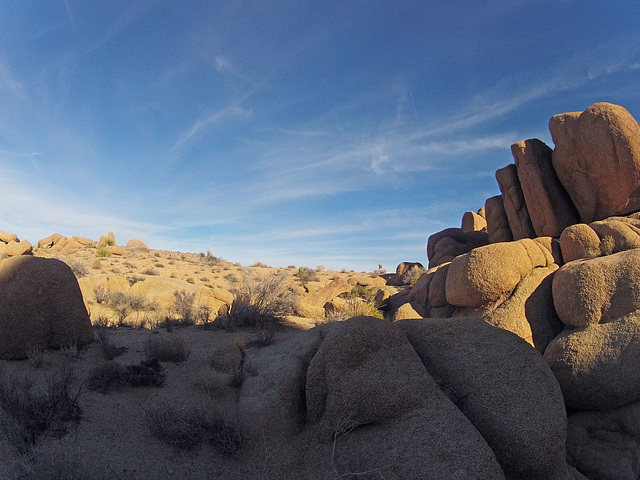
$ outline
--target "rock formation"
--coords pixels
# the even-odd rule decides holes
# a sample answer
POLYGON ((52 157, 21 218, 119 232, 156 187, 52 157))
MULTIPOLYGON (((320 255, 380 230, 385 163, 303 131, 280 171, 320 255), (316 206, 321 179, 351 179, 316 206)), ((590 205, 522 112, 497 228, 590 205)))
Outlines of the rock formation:
MULTIPOLYGON (((502 195, 488 199, 485 205, 489 245, 469 246, 459 229, 447 229, 430 236, 428 254, 431 268, 414 285, 408 298, 415 310, 432 322, 423 324, 399 323, 433 377, 459 394, 481 379, 481 358, 473 360, 474 369, 454 369, 458 358, 470 354, 469 344, 482 338, 474 322, 481 320, 520 337, 535 348, 526 353, 546 361, 559 387, 569 415, 566 441, 569 476, 576 479, 637 478, 640 474, 640 374, 637 367, 640 357, 640 127, 624 108, 600 102, 581 112, 553 116, 548 124, 555 144, 554 151, 536 138, 515 143, 512 148, 515 163, 497 171, 496 176, 502 195), (456 332, 429 340, 432 331, 443 332, 451 327, 456 332), (416 330, 431 328, 427 334, 416 334, 416 330)), ((502 439, 493 444, 481 425, 476 425, 468 400, 459 407, 476 426, 493 449, 508 478, 564 478, 551 470, 534 477, 501 460, 502 439)), ((483 341, 487 344, 498 340, 494 334, 483 341)), ((495 417, 489 423, 495 430, 500 422, 495 417)), ((541 453, 539 458, 551 458, 550 453, 541 453)), ((497 406, 503 398, 487 402, 497 406)), ((502 366, 513 360, 498 360, 502 366)), ((503 351, 503 343, 492 351, 503 351)), ((553 441, 562 443, 562 434, 553 441)), ((531 462, 543 466, 542 459, 531 462)))
POLYGON ((57 348, 84 344, 93 340, 93 330, 75 275, 66 264, 58 260, 27 256, 17 256, 0 261, 0 358, 18 359, 27 357, 29 349, 57 348))

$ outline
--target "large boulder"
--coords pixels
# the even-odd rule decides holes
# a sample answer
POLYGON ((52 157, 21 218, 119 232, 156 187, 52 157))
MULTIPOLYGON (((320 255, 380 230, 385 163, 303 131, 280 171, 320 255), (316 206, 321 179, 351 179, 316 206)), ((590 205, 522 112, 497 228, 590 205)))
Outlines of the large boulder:
POLYGON ((600 239, 597 233, 588 225, 582 223, 578 223, 565 228, 559 237, 559 242, 564 262, 568 262, 581 259, 588 259, 600 256, 600 239))
POLYGON ((446 280, 446 301, 452 305, 466 307, 478 307, 504 299, 511 294, 520 281, 531 271, 537 267, 547 267, 555 263, 552 254, 542 244, 531 239, 524 239, 518 241, 492 244, 477 248, 466 254, 455 258, 449 267, 446 280))
POLYGON ((5 255, 9 257, 19 256, 24 255, 30 255, 33 249, 32 245, 26 240, 22 240, 21 242, 11 241, 8 244, 0 243, 0 256, 5 255))
POLYGON ((640 308, 640 249, 635 249, 586 260, 578 260, 564 265, 555 275, 553 281, 553 294, 554 302, 559 318, 567 325, 582 327, 610 321, 640 308))
POLYGON ((396 271, 396 283, 399 285, 409 285, 413 284, 422 273, 426 272, 426 270, 422 264, 418 262, 402 262, 397 266, 396 271))
POLYGON ((498 195, 493 197, 488 198, 485 203, 485 214, 487 225, 487 230, 490 243, 513 241, 513 235, 509 226, 509 222, 505 210, 502 195, 498 195))
POLYGON ((126 244, 126 248, 131 250, 135 250, 146 253, 150 252, 150 249, 145 243, 138 239, 130 239, 126 244))
POLYGON ((515 164, 511 164, 506 167, 497 170, 495 175, 503 198, 504 207, 508 220, 511 231, 515 240, 526 238, 532 238, 536 236, 531 221, 518 176, 517 168, 515 164))
POLYGON ((566 191, 559 181, 552 165, 552 149, 543 142, 537 139, 531 139, 518 142, 512 145, 511 149, 517 169, 518 176, 527 208, 536 236, 558 237, 567 226, 577 223, 579 219, 577 211, 566 191))
POLYGON ((59 260, 28 256, 17 256, 0 261, 0 357, 4 358, 19 359, 26 358, 30 349, 58 348, 73 345, 80 345, 93 341, 93 329, 75 276, 69 266, 59 260))
POLYGON ((482 435, 494 452, 509 479, 567 479, 565 451, 566 415, 561 392, 553 375, 540 355, 520 338, 508 332, 493 327, 478 319, 468 318, 457 318, 442 320, 408 320, 395 323, 405 334, 431 375, 482 435))
POLYGON ((478 213, 472 211, 468 211, 463 214, 461 224, 461 228, 464 232, 479 231, 487 231, 487 220, 482 216, 478 213))
POLYGON ((604 220, 593 222, 589 225, 595 232, 601 240, 609 236, 613 240, 612 251, 606 253, 608 254, 631 249, 640 248, 640 220, 626 217, 611 217, 604 220))
POLYGON ((595 103, 583 112, 575 112, 556 115, 550 119, 549 127, 555 146, 553 157, 553 166, 560 181, 566 189, 578 211, 583 222, 588 223, 616 215, 623 215, 640 210, 640 127, 627 110, 620 106, 607 103, 595 103))
POLYGON ((13 233, 8 233, 1 231, 0 232, 0 242, 6 243, 7 244, 13 241, 16 242, 20 242, 20 241, 17 235, 13 233))
MULTIPOLYGON (((552 281, 554 273, 558 268, 556 264, 545 267, 535 268, 523 278, 508 299, 498 305, 490 304, 474 312, 489 324, 514 333, 537 349, 540 353, 544 352, 547 346, 564 328, 555 311, 552 294, 552 281)), ((459 314, 464 315, 464 310, 459 314)))
POLYGON ((455 257, 466 253, 475 248, 489 243, 488 233, 479 231, 465 232, 459 228, 448 228, 432 235, 428 238, 427 247, 427 256, 429 260, 429 268, 431 268, 451 261, 455 257))
POLYGON ((604 410, 618 407, 640 400, 640 371, 637 366, 640 356, 640 312, 636 311, 618 319, 601 324, 597 324, 586 327, 566 327, 564 331, 550 343, 544 353, 544 357, 558 380, 568 407, 577 410, 604 410))
POLYGON ((592 411, 575 413, 568 418, 567 439, 567 461, 576 467, 591 479, 636 479, 640 477, 640 445, 637 440, 640 436, 640 402, 635 402, 626 406, 602 412, 592 411))

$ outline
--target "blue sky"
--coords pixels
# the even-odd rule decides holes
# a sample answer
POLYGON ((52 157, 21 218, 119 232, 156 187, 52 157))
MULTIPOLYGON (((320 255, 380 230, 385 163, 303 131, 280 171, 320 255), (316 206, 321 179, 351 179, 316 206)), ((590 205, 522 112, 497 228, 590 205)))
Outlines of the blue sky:
POLYGON ((582 110, 598 100, 619 103, 640 119, 640 1, 329 1, 56 1, 0 0, 0 228, 34 242, 55 232, 94 238, 113 230, 118 244, 137 237, 153 248, 212 253, 234 262, 373 270, 380 264, 391 271, 401 261, 422 261, 428 235, 459 223, 463 212, 480 208, 487 197, 500 193, 493 172, 511 162, 510 143, 535 136, 552 145, 546 124, 552 114, 582 110))

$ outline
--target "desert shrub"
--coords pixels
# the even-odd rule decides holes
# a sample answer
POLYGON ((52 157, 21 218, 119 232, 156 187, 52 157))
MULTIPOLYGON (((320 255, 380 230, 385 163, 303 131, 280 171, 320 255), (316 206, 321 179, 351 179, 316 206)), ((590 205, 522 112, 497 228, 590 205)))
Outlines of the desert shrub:
POLYGON ((111 246, 115 245, 115 240, 112 238, 107 238, 104 243, 108 246, 111 246))
POLYGON ((95 338, 101 349, 102 354, 104 358, 108 360, 112 360, 117 357, 123 354, 128 349, 125 347, 118 347, 114 344, 109 335, 107 329, 98 327, 94 329, 95 338))
POLYGON ((153 265, 157 268, 165 268, 164 264, 160 263, 156 263, 153 265))
POLYGON ((184 361, 190 356, 191 350, 182 337, 173 335, 167 336, 153 335, 149 336, 145 345, 145 353, 148 358, 155 358, 160 361, 164 361, 178 363, 184 361))
POLYGON ((228 317, 231 324, 237 326, 254 326, 265 328, 277 326, 284 317, 291 314, 295 311, 298 302, 297 295, 288 284, 288 274, 285 270, 261 276, 251 269, 242 269, 241 279, 232 291, 235 295, 228 317))
POLYGON ((100 304, 107 301, 109 297, 109 291, 105 288, 101 287, 97 287, 95 288, 94 289, 94 293, 95 299, 98 304, 100 304))
POLYGON ((145 312, 139 326, 141 328, 145 328, 153 330, 158 328, 164 319, 164 317, 159 313, 155 312, 145 312))
POLYGON ((127 277, 126 276, 128 283, 129 281, 130 286, 132 286, 137 283, 145 280, 145 277, 143 277, 139 275, 132 275, 127 277))
POLYGON ((86 263, 82 261, 77 259, 72 260, 67 263, 75 275, 78 279, 84 277, 88 274, 88 271, 86 263))
POLYGON ((110 390, 116 390, 128 386, 134 387, 143 386, 149 386, 160 387, 164 382, 166 377, 163 367, 159 364, 157 359, 142 360, 139 365, 122 365, 116 362, 111 361, 105 362, 95 366, 89 373, 86 384, 89 390, 107 394, 110 390))
POLYGON ((78 386, 71 366, 66 362, 54 372, 46 377, 46 384, 44 390, 36 388, 31 378, 27 376, 19 378, 0 373, 0 409, 4 415, 0 424, 1 431, 11 445, 22 453, 26 452, 36 445, 39 438, 45 434, 59 437, 69 432, 68 423, 79 423, 82 417, 82 411, 79 405, 79 400, 83 390, 78 386))
POLYGON ((602 238, 600 242, 600 249, 601 255, 610 255, 614 252, 615 246, 615 241, 613 237, 609 235, 607 235, 602 238))
POLYGON ((159 271, 153 267, 149 267, 144 270, 141 273, 145 275, 155 276, 159 275, 159 271))
POLYGON ((318 274, 315 270, 305 267, 300 267, 294 275, 304 283, 312 281, 316 281, 319 279, 318 274))
POLYGON ((64 440, 59 442, 36 446, 27 455, 17 456, 10 463, 11 479, 32 480, 114 480, 119 477, 112 471, 108 471, 108 467, 97 467, 89 461, 86 452, 64 440))
POLYGON ((195 284, 195 279, 192 277, 187 277, 185 280, 186 282, 191 284, 195 284))
POLYGON ((92 325, 99 328, 102 327, 108 327, 111 321, 111 320, 110 316, 104 311, 102 311, 92 318, 92 325))
POLYGON ((174 297, 171 307, 171 311, 175 313, 181 319, 181 323, 188 324, 194 323, 195 317, 195 293, 193 292, 189 293, 184 290, 177 290, 173 291, 174 297))
POLYGON ((400 276, 399 281, 402 285, 409 285, 413 287, 422 274, 426 272, 426 270, 417 268, 411 268, 404 273, 400 276))
POLYGON ((212 321, 211 308, 207 305, 203 305, 198 307, 195 314, 196 318, 201 324, 208 325, 212 321))
POLYGON ((364 300, 357 298, 353 298, 348 300, 347 301, 347 308, 345 312, 348 318, 363 316, 369 316, 382 319, 383 315, 377 308, 374 303, 364 300))
POLYGON ((181 408, 168 404, 164 404, 147 411, 145 416, 147 424, 152 434, 165 443, 173 447, 183 450, 189 450, 201 444, 208 444, 212 446, 220 453, 227 455, 234 455, 240 447, 242 442, 242 437, 240 433, 238 423, 227 414, 216 412, 202 405, 187 405, 181 408))
POLYGON ((107 247, 100 247, 96 249, 96 254, 100 257, 107 257, 111 256, 111 253, 107 247))

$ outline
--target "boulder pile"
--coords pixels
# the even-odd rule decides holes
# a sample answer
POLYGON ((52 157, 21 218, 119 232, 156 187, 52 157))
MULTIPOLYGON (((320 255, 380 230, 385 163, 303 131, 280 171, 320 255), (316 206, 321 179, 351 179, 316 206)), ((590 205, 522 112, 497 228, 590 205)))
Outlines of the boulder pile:
MULTIPOLYGON (((622 106, 596 102, 584 111, 553 116, 548 124, 556 148, 552 149, 536 138, 512 144, 514 163, 495 172, 501 195, 487 199, 482 213, 465 212, 461 228, 450 228, 432 235, 428 241, 429 270, 418 279, 409 296, 413 308, 426 318, 454 320, 459 327, 455 337, 459 340, 475 327, 468 319, 475 318, 515 334, 530 344, 546 362, 560 388, 567 411, 567 460, 571 468, 590 479, 634 479, 640 477, 640 274, 640 126, 622 106)), ((433 364, 444 364, 443 358, 429 352, 426 368, 432 373, 433 364)), ((553 478, 522 475, 512 478, 553 478)))

